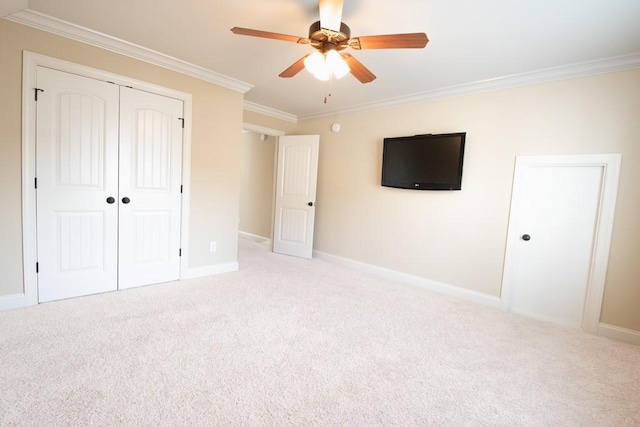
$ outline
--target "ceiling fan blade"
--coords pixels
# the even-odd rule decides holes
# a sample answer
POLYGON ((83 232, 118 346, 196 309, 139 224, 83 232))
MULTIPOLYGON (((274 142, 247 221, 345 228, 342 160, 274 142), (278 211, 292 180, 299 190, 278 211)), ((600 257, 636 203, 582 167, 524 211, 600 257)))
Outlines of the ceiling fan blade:
POLYGON ((294 76, 298 73, 305 68, 304 60, 311 54, 307 54, 301 58, 281 73, 280 72, 279 76, 285 78, 289 78, 294 76))
POLYGON ((349 46, 357 50, 366 49, 384 49, 407 48, 424 48, 429 41, 425 33, 409 33, 405 34, 400 34, 380 35, 368 36, 352 38, 349 42, 349 46))
POLYGON ((309 39, 300 37, 283 34, 264 31, 244 28, 238 27, 233 27, 231 30, 234 34, 273 39, 284 41, 293 42, 301 44, 309 44, 309 39))
POLYGON ((343 7, 343 0, 319 0, 320 27, 338 33, 340 32, 343 7))
POLYGON ((350 69, 351 74, 356 78, 362 83, 368 83, 376 79, 376 76, 359 61, 356 58, 349 54, 342 54, 341 56, 343 57, 350 69))

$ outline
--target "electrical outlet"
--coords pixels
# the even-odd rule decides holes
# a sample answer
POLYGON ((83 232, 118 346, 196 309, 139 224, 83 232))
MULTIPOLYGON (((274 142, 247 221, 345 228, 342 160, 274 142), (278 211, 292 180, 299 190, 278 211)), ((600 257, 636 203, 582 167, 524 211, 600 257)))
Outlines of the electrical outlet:
POLYGON ((210 244, 210 252, 216 252, 217 248, 217 245, 215 241, 211 241, 210 244))

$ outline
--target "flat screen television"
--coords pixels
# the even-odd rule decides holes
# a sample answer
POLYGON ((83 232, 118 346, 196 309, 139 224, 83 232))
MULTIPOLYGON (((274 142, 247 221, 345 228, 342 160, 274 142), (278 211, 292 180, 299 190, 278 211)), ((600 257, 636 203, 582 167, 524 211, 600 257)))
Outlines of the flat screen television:
POLYGON ((463 162, 466 133, 431 134, 402 137, 385 138, 383 149, 382 174, 382 186, 406 189, 423 190, 461 190, 463 162))

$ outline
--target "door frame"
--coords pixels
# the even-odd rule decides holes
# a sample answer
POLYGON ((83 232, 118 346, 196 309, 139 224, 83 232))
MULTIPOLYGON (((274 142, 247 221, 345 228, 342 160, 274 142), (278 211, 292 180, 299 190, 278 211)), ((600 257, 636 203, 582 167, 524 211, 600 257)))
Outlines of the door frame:
POLYGON ((599 326, 613 226, 621 161, 621 154, 586 154, 580 155, 520 156, 516 157, 514 177, 503 275, 501 300, 503 309, 509 310, 512 289, 515 282, 515 267, 517 263, 519 240, 518 232, 523 193, 522 189, 525 170, 529 167, 544 166, 564 166, 575 167, 594 166, 603 168, 603 177, 600 195, 600 202, 596 224, 595 236, 582 325, 583 330, 592 334, 597 334, 599 326))
POLYGON ((273 239, 275 215, 275 201, 276 181, 277 161, 278 157, 279 137, 287 135, 284 131, 261 126, 245 122, 243 122, 242 129, 256 133, 270 136, 274 136, 276 140, 274 156, 273 162, 274 178, 272 185, 272 189, 271 193, 272 199, 271 225, 269 241, 269 246, 273 251, 273 239))
POLYGON ((38 304, 37 279, 36 267, 37 257, 36 210, 36 191, 34 187, 36 172, 35 152, 36 148, 36 106, 33 98, 36 85, 37 67, 40 66, 99 80, 111 82, 183 101, 184 105, 184 119, 182 169, 182 181, 183 189, 181 205, 182 214, 181 221, 181 241, 180 278, 186 277, 188 269, 189 244, 190 188, 192 101, 192 95, 135 79, 40 54, 23 51, 22 119, 22 218, 24 295, 13 306, 29 306, 38 304))

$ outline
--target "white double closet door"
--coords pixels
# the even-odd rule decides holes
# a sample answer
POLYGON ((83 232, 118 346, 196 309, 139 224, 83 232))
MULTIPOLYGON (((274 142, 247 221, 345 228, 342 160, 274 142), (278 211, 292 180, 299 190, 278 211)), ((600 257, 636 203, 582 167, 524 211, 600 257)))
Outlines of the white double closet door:
POLYGON ((127 288, 179 279, 180 274, 181 172, 183 101, 42 67, 37 68, 38 95, 37 99, 36 150, 38 276, 38 300, 42 302, 127 288))

